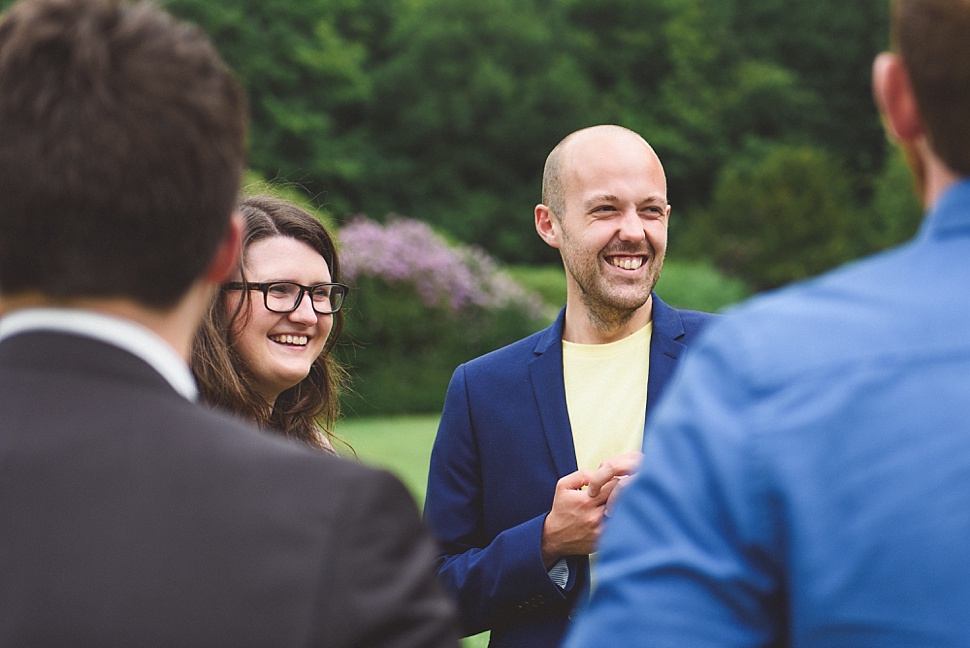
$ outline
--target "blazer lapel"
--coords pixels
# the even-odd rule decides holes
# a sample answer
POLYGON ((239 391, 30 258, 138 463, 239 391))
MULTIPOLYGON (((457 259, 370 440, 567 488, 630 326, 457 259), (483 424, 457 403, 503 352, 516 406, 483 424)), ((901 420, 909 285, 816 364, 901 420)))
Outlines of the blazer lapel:
POLYGON ((550 452, 559 475, 563 476, 578 470, 566 403, 563 375, 561 340, 564 322, 564 308, 554 324, 543 332, 534 350, 535 356, 529 367, 533 390, 541 423, 550 452))
POLYGON ((655 406, 675 370, 678 360, 686 349, 685 345, 678 341, 685 333, 682 321, 678 312, 661 301, 656 294, 653 294, 653 328, 650 347, 650 359, 648 380, 646 421, 648 421, 655 406))

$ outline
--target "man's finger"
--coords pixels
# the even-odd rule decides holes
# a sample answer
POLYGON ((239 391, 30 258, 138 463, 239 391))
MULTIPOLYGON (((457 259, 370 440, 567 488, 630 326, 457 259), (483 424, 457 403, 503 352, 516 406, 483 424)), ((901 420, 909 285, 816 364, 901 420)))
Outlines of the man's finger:
POLYGON ((558 482, 557 487, 558 489, 579 490, 590 483, 590 474, 586 471, 580 470, 562 477, 558 482))
POLYGON ((602 487, 615 478, 635 473, 639 467, 643 456, 641 452, 631 452, 605 460, 590 477, 588 493, 591 497, 597 497, 602 487))

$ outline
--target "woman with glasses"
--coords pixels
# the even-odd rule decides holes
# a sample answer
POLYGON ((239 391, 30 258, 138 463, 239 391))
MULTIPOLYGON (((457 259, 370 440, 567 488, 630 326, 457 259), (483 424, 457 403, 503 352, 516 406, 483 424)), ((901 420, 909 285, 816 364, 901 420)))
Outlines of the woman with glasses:
POLYGON ((339 282, 339 268, 334 241, 318 220, 290 202, 266 196, 246 197, 239 205, 246 224, 239 275, 224 285, 199 331, 193 350, 192 367, 204 402, 235 413, 283 435, 334 453, 332 428, 339 414, 338 395, 347 374, 331 355, 343 325, 342 307, 349 288, 339 282))

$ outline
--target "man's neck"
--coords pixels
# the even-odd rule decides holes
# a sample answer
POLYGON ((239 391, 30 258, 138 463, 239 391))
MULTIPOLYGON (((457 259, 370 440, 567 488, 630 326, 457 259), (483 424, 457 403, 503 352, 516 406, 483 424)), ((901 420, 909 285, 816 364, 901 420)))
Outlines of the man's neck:
POLYGON ((582 344, 606 344, 623 339, 642 329, 652 321, 652 294, 643 305, 632 313, 629 318, 619 320, 615 319, 611 321, 598 317, 587 308, 580 300, 572 299, 567 300, 563 336, 564 341, 582 344))
POLYGON ((931 210, 947 190, 963 178, 948 167, 937 155, 925 138, 920 138, 918 141, 902 145, 910 168, 916 180, 916 185, 925 210, 931 210))
POLYGON ((944 193, 951 187, 964 178, 955 174, 946 167, 944 172, 929 176, 924 194, 924 207, 928 210, 932 209, 944 193))

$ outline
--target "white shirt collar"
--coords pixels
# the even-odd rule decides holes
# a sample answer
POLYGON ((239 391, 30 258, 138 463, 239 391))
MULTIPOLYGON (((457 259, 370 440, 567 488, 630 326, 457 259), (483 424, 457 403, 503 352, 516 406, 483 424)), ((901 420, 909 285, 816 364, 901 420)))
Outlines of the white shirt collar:
POLYGON ((0 340, 22 332, 42 330, 68 333, 96 339, 127 351, 146 362, 162 376, 174 389, 188 400, 195 401, 198 397, 198 390, 194 378, 185 362, 168 343, 152 331, 130 320, 88 310, 61 308, 30 308, 11 312, 0 319, 0 340))

